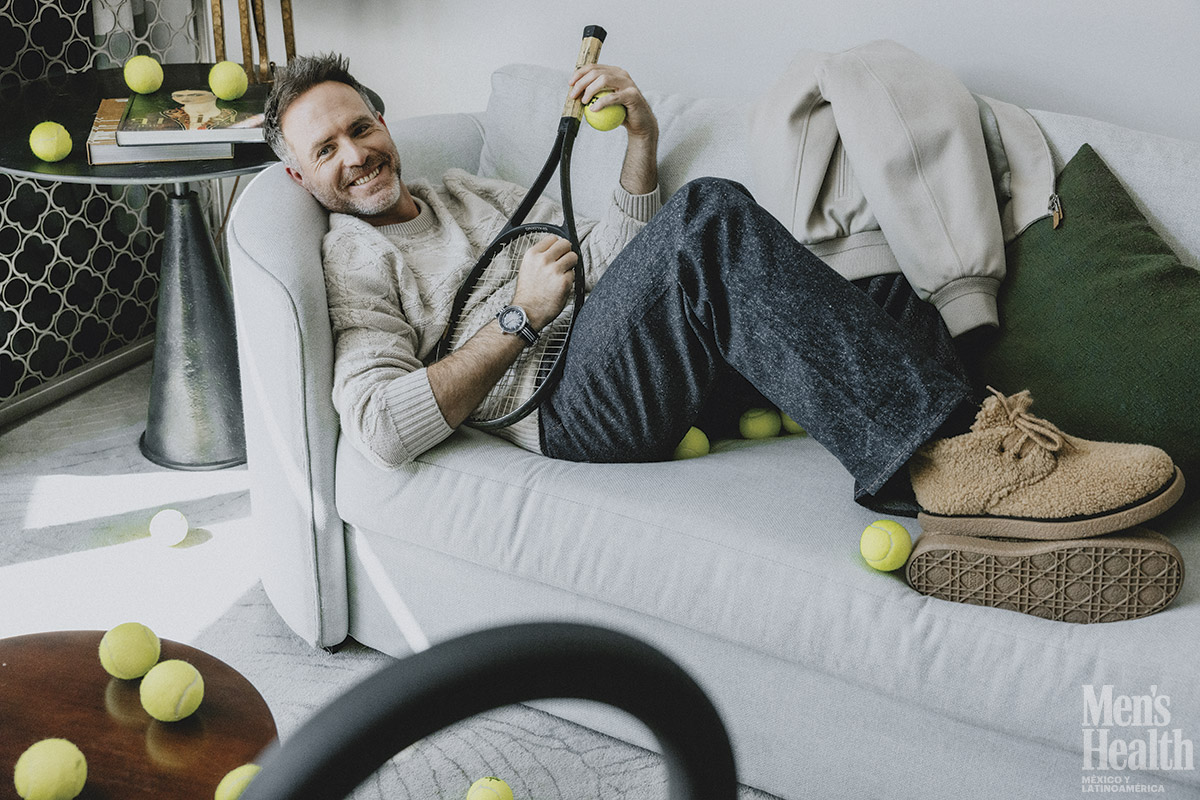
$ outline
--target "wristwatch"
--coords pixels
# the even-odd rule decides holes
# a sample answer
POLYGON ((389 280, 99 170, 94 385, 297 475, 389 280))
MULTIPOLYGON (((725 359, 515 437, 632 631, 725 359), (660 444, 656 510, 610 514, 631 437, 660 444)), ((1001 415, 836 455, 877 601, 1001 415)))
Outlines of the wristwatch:
POLYGON ((527 346, 535 343, 540 336, 529 323, 527 315, 522 307, 515 305, 508 305, 499 311, 496 316, 502 332, 506 334, 518 335, 525 340, 527 346))

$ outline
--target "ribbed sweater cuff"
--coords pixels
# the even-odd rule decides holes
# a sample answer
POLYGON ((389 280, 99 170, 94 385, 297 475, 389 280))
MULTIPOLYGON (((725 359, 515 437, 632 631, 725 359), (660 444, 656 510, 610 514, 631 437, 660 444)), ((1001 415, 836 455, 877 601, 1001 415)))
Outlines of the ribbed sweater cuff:
POLYGON ((630 193, 619 185, 614 193, 614 201, 623 212, 636 220, 642 222, 647 222, 662 208, 662 202, 659 186, 649 193, 636 195, 630 193))
POLYGON ((940 313, 952 337, 982 325, 998 326, 997 295, 1001 282, 993 277, 973 276, 955 280, 938 290, 930 299, 940 313))
POLYGON ((420 368, 393 381, 383 389, 387 412, 400 439, 401 448, 407 453, 408 459, 412 459, 439 443, 453 433, 453 429, 446 422, 438 406, 429 382, 426 368, 420 368))

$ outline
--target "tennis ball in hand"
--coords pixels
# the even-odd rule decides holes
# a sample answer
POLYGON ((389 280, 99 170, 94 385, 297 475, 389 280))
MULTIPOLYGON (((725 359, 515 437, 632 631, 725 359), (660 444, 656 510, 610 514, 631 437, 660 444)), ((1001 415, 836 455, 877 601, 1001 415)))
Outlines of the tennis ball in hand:
POLYGON ((788 414, 780 412, 782 428, 787 434, 805 434, 806 432, 804 428, 793 420, 788 414))
POLYGON ((860 539, 860 551, 869 566, 880 571, 892 571, 904 566, 912 550, 912 541, 907 529, 893 520, 877 520, 865 529, 860 539))
POLYGON ((499 778, 490 776, 481 778, 473 783, 467 793, 466 800, 513 800, 513 792, 507 783, 499 778))
POLYGON ((165 509, 155 514, 149 524, 149 530, 152 540, 164 546, 172 546, 180 543, 185 539, 189 531, 189 524, 185 516, 176 509, 165 509))
POLYGON ((739 430, 742 436, 747 439, 763 439, 778 436, 782 425, 779 412, 770 408, 754 408, 744 412, 739 421, 739 430))
POLYGON ((237 800, 244 792, 250 783, 258 774, 261 770, 261 766, 254 764, 246 764, 232 770, 224 776, 218 785, 213 800, 237 800))
POLYGON ((189 716, 197 710, 203 700, 204 683, 198 669, 183 660, 167 660, 153 667, 142 680, 140 688, 140 699, 143 707, 151 717, 164 722, 176 722, 189 716))
POLYGON ((86 782, 87 774, 86 758, 76 745, 64 739, 51 738, 40 741, 28 748, 19 758, 16 764, 14 775, 15 788, 19 796, 25 800, 70 800, 80 794, 86 782))
POLYGON ((707 455, 710 451, 710 442, 706 434, 698 428, 691 427, 678 445, 674 452, 674 460, 688 459, 707 455))
POLYGON ((584 115, 587 122, 594 128, 600 131, 610 131, 623 124, 626 117, 626 108, 622 105, 616 104, 594 111, 594 106, 597 100, 605 95, 612 94, 614 90, 601 90, 594 95, 592 99, 584 108, 584 115))
POLYGON ((214 65, 210 70, 208 77, 208 82, 211 90, 220 99, 230 101, 238 99, 246 92, 248 85, 247 76, 242 66, 234 62, 228 61, 223 61, 214 65))
POLYGON ((69 134, 61 124, 51 121, 44 121, 35 126, 32 130, 29 139, 30 148, 36 157, 47 162, 57 162, 68 156, 74 146, 69 134))
POLYGON ((145 55, 137 55, 128 60, 124 65, 123 74, 126 84, 132 91, 143 94, 153 93, 161 87, 163 80, 163 71, 161 65, 152 57, 145 55))
POLYGON ((111 629, 102 637, 99 647, 99 658, 104 669, 112 676, 124 680, 130 680, 142 677, 158 662, 161 651, 161 643, 158 636, 149 628, 137 622, 126 622, 111 629))

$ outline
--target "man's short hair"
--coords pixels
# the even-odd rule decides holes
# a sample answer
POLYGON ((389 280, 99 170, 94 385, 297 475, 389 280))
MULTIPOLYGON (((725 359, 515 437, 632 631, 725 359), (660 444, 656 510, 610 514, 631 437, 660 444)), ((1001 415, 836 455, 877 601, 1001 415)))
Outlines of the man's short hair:
POLYGON ((284 139, 281 127, 282 117, 293 102, 310 89, 319 84, 332 81, 346 84, 357 91, 373 114, 378 112, 365 88, 349 73, 347 57, 333 53, 294 57, 286 66, 276 70, 274 84, 266 102, 263 128, 266 141, 274 152, 284 163, 294 167, 298 162, 284 139))

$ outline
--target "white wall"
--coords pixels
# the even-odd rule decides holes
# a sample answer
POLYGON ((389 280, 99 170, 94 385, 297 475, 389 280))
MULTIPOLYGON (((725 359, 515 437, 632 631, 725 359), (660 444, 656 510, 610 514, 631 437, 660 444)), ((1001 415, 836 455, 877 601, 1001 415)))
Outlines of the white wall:
POLYGON ((594 21, 610 32, 601 60, 626 66, 643 88, 732 97, 757 92, 776 77, 798 48, 838 51, 877 38, 891 38, 953 69, 972 90, 1030 107, 1080 114, 1179 138, 1200 139, 1200 0, 823 0, 606 0, 594 3, 559 0, 353 0, 340 3, 294 0, 298 53, 336 50, 349 55, 354 73, 383 96, 391 119, 427 113, 483 109, 489 91, 488 76, 497 67, 515 60, 566 68, 573 64, 582 27, 594 21))

